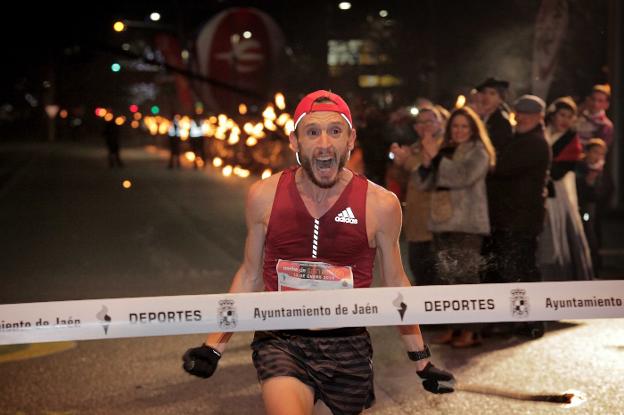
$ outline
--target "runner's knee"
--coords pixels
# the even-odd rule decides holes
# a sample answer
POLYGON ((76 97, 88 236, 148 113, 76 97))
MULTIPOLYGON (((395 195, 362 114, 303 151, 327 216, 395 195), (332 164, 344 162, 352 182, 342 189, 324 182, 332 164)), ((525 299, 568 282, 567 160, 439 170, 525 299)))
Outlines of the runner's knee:
POLYGON ((305 384, 296 378, 284 376, 280 376, 267 379, 262 382, 262 393, 265 406, 268 415, 311 415, 314 405, 314 393, 311 387, 305 384))

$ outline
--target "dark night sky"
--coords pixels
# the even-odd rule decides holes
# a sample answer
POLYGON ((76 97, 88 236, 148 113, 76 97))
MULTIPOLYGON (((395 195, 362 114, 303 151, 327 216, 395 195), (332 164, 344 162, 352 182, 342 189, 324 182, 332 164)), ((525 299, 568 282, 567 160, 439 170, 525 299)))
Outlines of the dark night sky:
MULTIPOLYGON (((26 78, 31 82, 43 79, 45 64, 60 59, 71 59, 78 63, 92 61, 100 51, 94 45, 116 42, 110 25, 117 18, 144 20, 150 11, 157 10, 164 15, 163 23, 175 24, 185 29, 189 38, 204 20, 227 7, 249 5, 263 9, 271 14, 286 33, 288 46, 300 46, 300 50, 311 50, 310 43, 314 41, 308 33, 325 27, 326 22, 335 22, 329 29, 338 38, 346 31, 358 34, 366 14, 383 7, 400 17, 404 39, 396 40, 405 47, 404 55, 409 57, 420 48, 414 39, 419 33, 419 26, 429 24, 424 17, 434 9, 436 17, 435 25, 429 29, 435 32, 435 51, 438 61, 437 71, 442 94, 454 92, 460 87, 473 84, 486 75, 504 75, 516 71, 518 80, 528 76, 522 69, 513 68, 517 61, 507 59, 508 68, 504 70, 497 67, 496 62, 512 52, 522 56, 530 52, 530 30, 540 0, 519 0, 466 2, 457 0, 440 2, 432 1, 355 1, 349 19, 337 16, 335 0, 310 3, 295 3, 282 0, 268 2, 254 1, 143 1, 61 2, 36 4, 27 2, 15 5, 15 10, 4 16, 4 22, 0 27, 2 38, 5 42, 4 75, 0 84, 0 102, 14 92, 16 81, 26 78), (82 52, 69 58, 62 53, 67 47, 79 46, 82 52), (526 44, 512 45, 514 38, 527 38, 526 44), (517 50, 508 50, 507 45, 517 50), (334 13, 333 19, 327 15, 334 13)), ((581 89, 605 76, 599 70, 606 60, 606 1, 570 0, 571 9, 574 13, 568 44, 562 48, 570 65, 569 71, 576 71, 575 80, 580 79, 581 89), (585 69, 589 74, 578 73, 585 69)), ((419 73, 410 74, 410 82, 416 82, 419 73)), ((322 63, 325 57, 318 54, 312 58, 322 63)), ((562 88, 571 88, 573 81, 565 81, 562 88)), ((415 66, 414 72, 421 70, 415 66)))

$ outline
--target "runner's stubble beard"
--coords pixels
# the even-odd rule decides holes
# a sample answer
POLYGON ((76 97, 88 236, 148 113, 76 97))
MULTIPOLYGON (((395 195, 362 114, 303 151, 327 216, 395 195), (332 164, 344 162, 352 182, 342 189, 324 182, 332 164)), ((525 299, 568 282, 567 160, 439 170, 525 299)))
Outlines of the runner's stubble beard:
POLYGON ((340 173, 346 164, 347 158, 348 160, 349 150, 341 155, 338 161, 338 167, 337 172, 335 178, 330 182, 321 183, 315 176, 313 171, 310 158, 300 153, 301 164, 306 175, 312 182, 314 184, 320 188, 327 189, 333 187, 337 182, 339 178, 340 173))

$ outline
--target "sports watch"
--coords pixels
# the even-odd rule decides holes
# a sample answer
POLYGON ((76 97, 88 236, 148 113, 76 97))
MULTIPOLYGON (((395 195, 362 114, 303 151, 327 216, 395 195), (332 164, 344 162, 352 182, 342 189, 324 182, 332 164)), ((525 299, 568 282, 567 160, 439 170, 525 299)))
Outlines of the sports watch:
POLYGON ((425 346, 424 350, 420 351, 408 351, 407 354, 410 360, 415 361, 417 361, 429 358, 431 355, 428 345, 425 344, 425 346))

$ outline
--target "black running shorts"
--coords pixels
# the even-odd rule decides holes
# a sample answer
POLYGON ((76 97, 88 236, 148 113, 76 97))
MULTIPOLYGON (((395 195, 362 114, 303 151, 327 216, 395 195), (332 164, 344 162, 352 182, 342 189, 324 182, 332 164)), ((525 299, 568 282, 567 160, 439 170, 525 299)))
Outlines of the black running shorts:
POLYGON ((358 414, 373 405, 375 399, 373 382, 372 347, 369 335, 364 327, 315 331, 305 330, 292 330, 256 332, 251 347, 253 351, 253 360, 260 381, 279 376, 288 376, 296 378, 314 390, 314 401, 322 400, 335 415, 345 415, 358 414))

